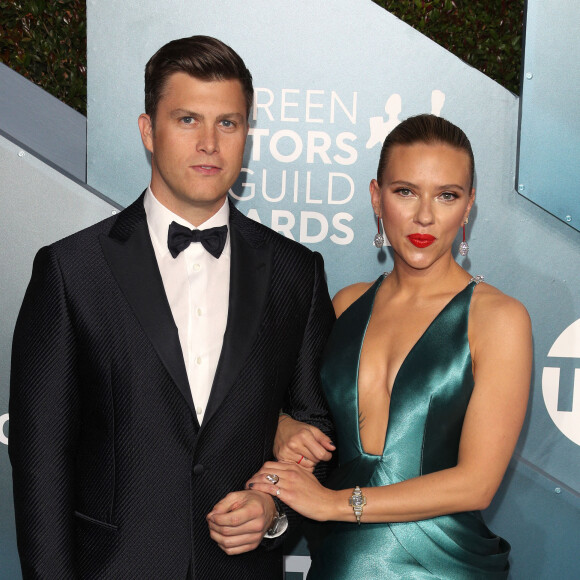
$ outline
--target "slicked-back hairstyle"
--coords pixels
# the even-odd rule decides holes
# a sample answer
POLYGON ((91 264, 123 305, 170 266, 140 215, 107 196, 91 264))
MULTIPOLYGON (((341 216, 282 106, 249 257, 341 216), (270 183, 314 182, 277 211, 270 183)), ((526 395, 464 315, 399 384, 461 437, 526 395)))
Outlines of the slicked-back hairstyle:
POLYGON ((145 68, 145 111, 150 117, 153 124, 159 101, 162 97, 169 78, 173 73, 182 72, 202 81, 240 80, 246 100, 248 117, 253 101, 253 93, 252 76, 240 56, 227 45, 215 38, 201 35, 172 40, 159 49, 148 62, 145 68))
POLYGON ((412 145, 416 143, 432 144, 441 143, 466 152, 469 158, 470 168, 470 192, 473 186, 474 178, 474 157, 470 141, 461 129, 446 119, 429 114, 423 114, 410 117, 403 121, 390 132, 383 143, 377 171, 377 182, 381 187, 384 172, 388 163, 391 150, 395 145, 412 145))

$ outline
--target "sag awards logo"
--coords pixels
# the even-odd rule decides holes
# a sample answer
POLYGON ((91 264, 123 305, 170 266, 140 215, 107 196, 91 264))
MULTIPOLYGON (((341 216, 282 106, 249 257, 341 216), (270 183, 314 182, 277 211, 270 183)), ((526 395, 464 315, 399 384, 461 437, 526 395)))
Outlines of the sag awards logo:
MULTIPOLYGON (((230 195, 241 202, 259 201, 259 209, 253 208, 246 213, 249 217, 301 243, 318 243, 328 238, 337 245, 348 245, 354 240, 353 216, 349 209, 355 195, 355 182, 351 174, 352 167, 357 163, 361 149, 371 149, 381 145, 388 133, 401 122, 402 103, 400 94, 391 94, 384 107, 386 116, 365 117, 359 122, 358 92, 342 95, 335 91, 290 89, 282 89, 279 95, 269 88, 255 88, 253 120, 260 118, 261 126, 250 129, 251 167, 242 167, 242 180, 230 190, 230 195), (263 210, 263 199, 272 209, 263 210)), ((431 93, 431 112, 439 116, 445 101, 445 93, 434 89, 431 93)))
POLYGON ((542 389, 546 408, 553 422, 566 437, 580 446, 580 318, 561 333, 549 351, 548 355, 550 366, 544 366, 542 380, 542 389))

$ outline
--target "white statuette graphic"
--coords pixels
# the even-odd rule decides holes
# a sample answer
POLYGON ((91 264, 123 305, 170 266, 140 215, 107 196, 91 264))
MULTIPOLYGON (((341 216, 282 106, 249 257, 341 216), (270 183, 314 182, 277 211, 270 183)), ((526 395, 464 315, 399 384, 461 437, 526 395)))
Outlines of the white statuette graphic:
POLYGON ((436 89, 432 91, 431 100, 431 114, 438 116, 441 116, 441 111, 444 105, 445 101, 445 94, 441 91, 436 89))
MULTIPOLYGON (((375 145, 382 144, 387 136, 401 121, 399 118, 403 110, 401 95, 397 93, 392 93, 385 104, 386 122, 382 116, 378 116, 369 118, 369 127, 370 135, 366 145, 367 149, 373 148, 375 145)), ((440 116, 445 102, 445 93, 437 89, 433 89, 431 95, 431 114, 440 116)))
POLYGON ((367 150, 378 144, 382 144, 387 135, 400 123, 399 116, 402 110, 401 96, 395 93, 390 96, 385 105, 385 112, 387 116, 386 123, 382 117, 373 117, 369 119, 370 136, 366 144, 367 150))

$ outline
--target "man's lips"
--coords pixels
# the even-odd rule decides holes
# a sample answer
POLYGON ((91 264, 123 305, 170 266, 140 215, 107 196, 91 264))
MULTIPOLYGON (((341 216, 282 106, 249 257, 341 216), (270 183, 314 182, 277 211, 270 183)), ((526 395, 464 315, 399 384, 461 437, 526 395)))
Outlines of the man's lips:
POLYGON ((204 175, 215 175, 215 174, 220 172, 222 170, 218 167, 213 165, 197 164, 199 165, 193 165, 192 167, 195 171, 204 175))
POLYGON ((433 243, 437 239, 433 236, 428 234, 412 234, 407 236, 412 244, 419 248, 423 248, 427 247, 433 243))

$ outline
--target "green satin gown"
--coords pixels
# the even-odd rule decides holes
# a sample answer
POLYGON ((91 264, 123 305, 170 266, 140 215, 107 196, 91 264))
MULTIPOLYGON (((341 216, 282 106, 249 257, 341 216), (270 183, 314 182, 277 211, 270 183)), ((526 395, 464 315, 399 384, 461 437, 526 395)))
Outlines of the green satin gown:
MULTIPOLYGON (((337 321, 327 345, 322 367, 323 386, 336 424, 339 466, 326 485, 334 489, 348 489, 356 487, 385 486, 456 465, 462 424, 474 384, 467 332, 471 297, 478 280, 474 279, 445 306, 410 351, 400 368, 392 389, 388 427, 382 456, 363 452, 359 434, 357 381, 361 348, 371 314, 376 293, 384 279, 383 274, 371 288, 345 311, 337 321)), ((361 524, 338 522, 315 524, 308 534, 312 559, 308 580, 440 579, 449 580, 498 579, 507 577, 509 544, 489 531, 478 512, 473 511, 441 516, 426 520, 400 523, 361 524)))

